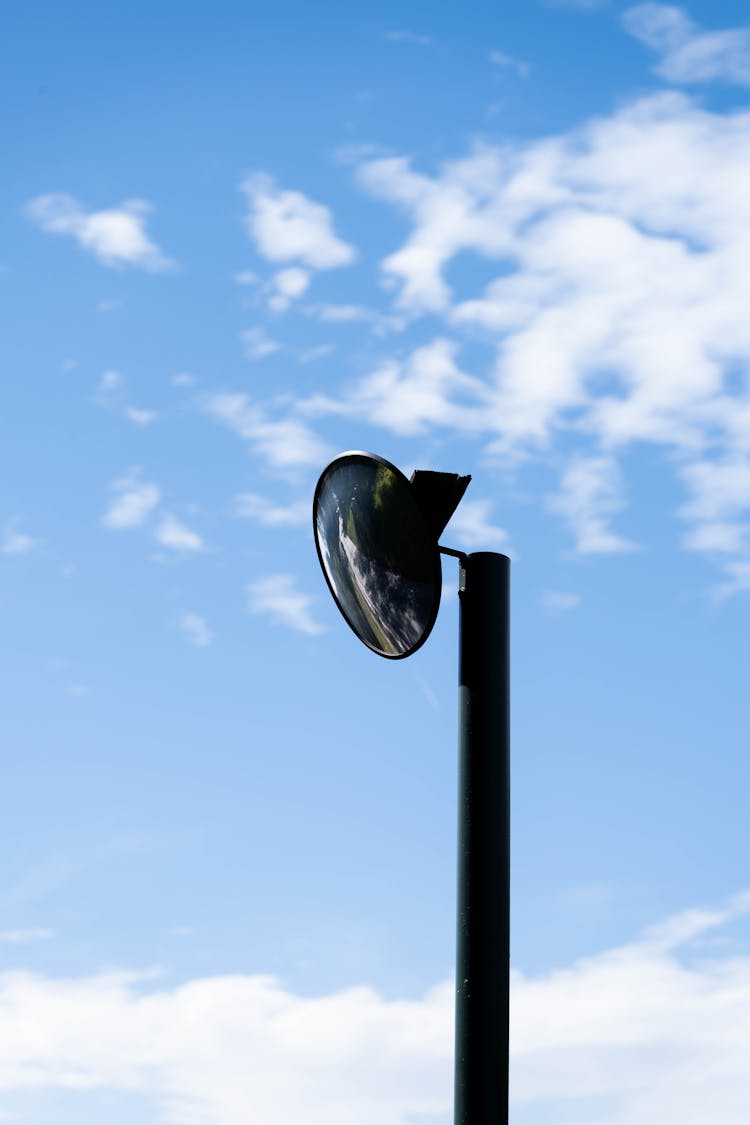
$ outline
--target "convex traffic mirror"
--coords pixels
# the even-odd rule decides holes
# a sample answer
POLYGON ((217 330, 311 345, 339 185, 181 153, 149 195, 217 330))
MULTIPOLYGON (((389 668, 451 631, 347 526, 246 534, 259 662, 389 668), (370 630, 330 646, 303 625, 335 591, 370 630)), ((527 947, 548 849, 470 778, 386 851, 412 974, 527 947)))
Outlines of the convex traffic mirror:
POLYGON ((315 492, 313 511, 314 534, 319 558, 329 588, 345 620, 365 645, 385 658, 400 659, 414 653, 429 636, 437 616, 441 591, 441 568, 438 538, 471 478, 439 473, 415 473, 411 481, 386 459, 364 451, 341 454, 322 473, 315 492))

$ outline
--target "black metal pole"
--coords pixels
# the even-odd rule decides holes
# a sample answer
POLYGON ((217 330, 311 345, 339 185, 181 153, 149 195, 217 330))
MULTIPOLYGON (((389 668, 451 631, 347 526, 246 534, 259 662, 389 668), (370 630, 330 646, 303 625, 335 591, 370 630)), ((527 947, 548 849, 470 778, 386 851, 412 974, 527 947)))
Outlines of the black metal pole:
POLYGON ((465 555, 460 564, 460 667, 459 671, 460 743, 458 898, 456 1005, 455 1125, 508 1125, 509 973, 509 558, 489 551, 465 555))

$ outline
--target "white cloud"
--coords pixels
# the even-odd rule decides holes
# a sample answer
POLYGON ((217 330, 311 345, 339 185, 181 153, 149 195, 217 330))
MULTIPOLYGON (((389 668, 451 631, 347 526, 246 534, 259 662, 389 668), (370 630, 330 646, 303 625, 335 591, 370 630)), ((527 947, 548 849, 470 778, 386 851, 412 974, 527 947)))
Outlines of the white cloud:
POLYGON ((750 459, 741 454, 736 453, 722 460, 700 460, 686 464, 681 470, 681 476, 692 498, 680 508, 679 515, 695 524, 684 539, 687 548, 713 554, 735 554, 746 552, 749 533, 748 527, 742 520, 750 510, 750 459))
POLYGON ((103 394, 107 394, 121 387, 123 383, 123 377, 119 372, 110 369, 103 372, 99 380, 97 390, 103 394))
POLYGON ((66 686, 65 691, 66 695, 72 698, 82 699, 88 696, 91 690, 89 685, 81 683, 73 683, 66 686))
MULTIPOLYGON (((448 981, 413 999, 386 999, 371 987, 359 986, 320 996, 299 996, 270 975, 206 976, 170 988, 147 974, 117 972, 85 977, 53 978, 24 971, 0 974, 0 1038, 3 1044, 2 1090, 50 1096, 59 1090, 80 1098, 83 1113, 91 1092, 137 1093, 155 1100, 155 1118, 171 1125, 244 1125, 251 1120, 277 1125, 303 1120, 311 1125, 409 1125, 418 1120, 449 1122, 451 1113, 454 987, 448 981)), ((750 957, 733 932, 733 923, 750 905, 747 893, 717 910, 690 910, 646 931, 631 942, 534 976, 517 971, 511 977, 511 1113, 530 1121, 585 1121, 599 1125, 707 1125, 745 1125, 750 1118, 748 997, 750 993, 750 957)))
POLYGON ((305 312, 327 324, 370 323, 372 331, 375 335, 382 336, 394 332, 401 332, 407 326, 407 319, 401 314, 384 314, 366 306, 353 304, 312 304, 305 306, 305 312))
POLYGON ((450 520, 442 538, 450 541, 451 546, 454 538, 466 549, 491 550, 498 548, 506 549, 508 545, 508 534, 506 530, 492 523, 490 518, 493 505, 489 499, 463 499, 450 520))
POLYGON ((57 980, 26 973, 0 975, 0 1007, 4 1014, 4 1064, 0 1083, 5 1090, 77 1091, 84 1106, 88 1090, 140 1091, 157 1099, 159 1121, 197 1125, 246 1125, 250 1120, 279 1125, 302 1120, 313 1125, 407 1125, 407 1120, 446 1110, 451 1094, 451 990, 446 985, 415 1001, 389 1001, 364 985, 327 996, 306 998, 293 994, 272 977, 242 975, 197 979, 174 989, 155 990, 151 981, 126 973, 57 980))
POLYGON ((134 473, 115 481, 112 487, 116 495, 100 522, 105 526, 114 529, 122 529, 140 526, 160 501, 160 490, 156 485, 142 480, 134 473))
POLYGON ((609 5, 610 0, 546 0, 546 6, 551 7, 566 8, 583 11, 595 10, 609 5))
POLYGON ((40 927, 33 927, 31 928, 6 930, 0 931, 0 943, 15 945, 20 945, 42 941, 46 941, 51 940, 54 936, 54 931, 48 928, 40 927))
POLYGON ((723 520, 729 517, 735 517, 750 509, 750 460, 735 457, 721 461, 699 461, 686 465, 681 474, 693 493, 693 499, 681 509, 681 514, 688 518, 703 521, 723 520))
POLYGON ((45 232, 72 235, 83 249, 91 253, 107 266, 136 266, 152 272, 170 270, 174 265, 148 236, 145 227, 151 207, 145 200, 127 200, 117 208, 98 211, 88 211, 73 197, 59 192, 39 196, 27 203, 25 209, 25 214, 45 232))
POLYGON ((243 342, 245 354, 248 359, 257 360, 278 351, 281 346, 267 335, 263 329, 257 327, 240 332, 240 338, 243 342))
POLYGON ((363 306, 348 304, 327 304, 312 309, 319 317, 321 321, 332 323, 342 323, 372 320, 377 314, 363 306))
POLYGON ((234 507, 234 513, 237 518, 252 519, 265 526, 298 526, 310 523, 312 518, 312 508, 310 499, 306 498, 287 506, 275 504, 266 498, 254 493, 243 493, 235 496, 234 507))
MULTIPOLYGON (((583 459, 605 457, 616 477, 620 452, 645 441, 660 446, 691 490, 698 486, 686 466, 708 462, 740 464, 750 460, 750 319, 747 314, 747 263, 750 258, 750 193, 744 189, 750 160, 750 112, 710 112, 682 93, 668 92, 639 100, 571 132, 519 144, 484 145, 426 175, 401 156, 363 160, 357 173, 366 190, 403 210, 412 224, 403 244, 382 261, 383 272, 406 316, 437 314, 457 333, 485 343, 493 360, 475 386, 473 411, 444 411, 445 424, 486 437, 488 454, 519 459, 546 454, 562 434, 583 459), (463 277, 461 293, 455 293, 449 269, 456 256, 470 252, 497 264, 497 276, 478 294, 463 277)), ((709 521, 688 504, 682 513, 693 523, 685 542, 695 549, 724 553, 736 576, 749 558, 747 509, 709 521)), ((609 486, 587 501, 593 524, 581 506, 594 482, 577 471, 567 484, 578 489, 563 505, 570 519, 577 506, 581 550, 610 551, 626 546, 607 526, 614 496, 609 486)), ((386 390, 404 393, 404 360, 392 359, 363 387, 374 399, 374 419, 398 432, 436 423, 434 414, 388 411, 386 390)), ((344 414, 355 411, 359 385, 327 406, 344 414)), ((424 402, 432 392, 446 404, 437 378, 426 381, 424 402)))
POLYGON ((704 553, 717 555, 722 554, 738 554, 746 551, 748 539, 748 528, 740 522, 726 522, 717 521, 699 524, 684 535, 683 543, 688 549, 704 553))
POLYGON ((487 389, 480 380, 461 371, 455 359, 456 343, 444 338, 438 338, 428 344, 416 349, 407 358, 387 360, 336 399, 316 395, 300 402, 299 409, 311 414, 327 413, 357 416, 401 435, 420 434, 433 426, 442 426, 472 433, 481 433, 486 427, 486 411, 490 401, 487 389))
POLYGON ((493 65, 503 69, 509 69, 515 72, 517 76, 523 79, 527 79, 531 73, 529 64, 506 53, 494 49, 489 52, 489 60, 493 65))
POLYGON ((234 280, 236 284, 244 286, 254 285, 258 283, 260 279, 254 271, 244 270, 234 274, 234 280))
POLYGON ((200 535, 188 527, 171 514, 165 514, 162 518, 154 533, 156 539, 162 546, 178 552, 197 552, 203 550, 203 541, 200 535))
POLYGON ((186 938, 192 936, 194 932, 193 927, 179 924, 181 925, 176 925, 170 928, 169 932, 169 936, 179 938, 186 938))
POLYGON ((297 355, 299 362, 305 364, 317 361, 331 354, 335 350, 333 345, 329 344, 320 344, 298 350, 297 355))
POLYGON ((271 280, 272 293, 267 303, 273 312, 285 312, 291 304, 305 293, 309 286, 312 275, 310 271, 297 267, 288 267, 277 272, 271 280))
POLYGON ((96 385, 94 393, 94 400, 97 405, 105 409, 112 409, 121 404, 124 392, 125 380, 121 373, 110 368, 102 373, 96 385))
POLYGON ((424 47, 432 46, 433 42, 432 38, 427 35, 415 33, 409 30, 391 30, 385 33, 385 38, 392 42, 402 43, 415 46, 424 47))
POLYGON ((541 602, 543 609, 549 613, 554 614, 559 614, 571 611, 579 607, 581 603, 581 598, 579 594, 568 592, 552 590, 543 591, 541 602))
POLYGON ((521 977, 517 980, 517 1003, 513 1020, 513 1101, 544 1105, 544 1098, 557 1099, 586 1118, 586 1101, 601 1125, 653 1125, 667 1121, 703 1125, 719 1112, 723 1125, 738 1125, 750 1111, 750 1089, 740 1070, 750 1042, 744 1013, 750 981, 750 958, 728 951, 722 959, 699 950, 696 940, 725 925, 747 909, 746 896, 741 896, 724 911, 688 911, 630 944, 578 963, 534 981, 521 977))
POLYGON ((170 381, 173 386, 182 387, 194 386, 197 382, 197 379, 194 375, 184 372, 182 372, 172 375, 170 381))
POLYGON ((702 31, 689 17, 682 8, 656 3, 645 3, 627 9, 623 15, 624 28, 661 57, 655 72, 668 81, 678 84, 703 83, 718 80, 750 87, 750 28, 746 27, 714 31, 702 31))
POLYGON ((407 209, 416 223, 404 246, 382 262, 387 275, 400 283, 398 302, 413 312, 444 311, 459 328, 479 328, 498 341, 496 427, 521 438, 542 437, 565 410, 590 408, 590 422, 611 440, 639 437, 669 441, 687 426, 690 408, 721 385, 721 360, 750 355, 750 335, 744 315, 745 255, 750 205, 738 186, 750 154, 750 115, 710 115, 679 95, 670 94, 637 103, 571 134, 505 150, 486 148, 445 166, 435 180, 415 172, 399 157, 369 162, 359 172, 369 190, 407 209), (470 298, 455 305, 443 269, 460 251, 503 260, 504 269, 480 299, 470 298), (615 393, 595 385, 603 372, 616 382, 615 393))
POLYGON ((270 420, 266 410, 254 404, 247 395, 239 393, 219 393, 208 399, 205 408, 207 412, 250 443, 258 454, 276 468, 282 469, 308 465, 322 465, 330 452, 327 445, 301 420, 289 414, 285 417, 270 420))
POLYGON ((408 161, 401 157, 387 157, 364 162, 358 169, 358 179, 373 195, 395 204, 415 218, 415 229, 401 249, 387 257, 381 264, 388 280, 401 286, 398 304, 411 312, 446 310, 449 304, 451 291, 442 276, 442 267, 461 250, 469 249, 489 257, 500 256, 510 248, 509 221, 499 213, 491 217, 477 212, 477 205, 490 190, 495 194, 502 182, 503 162, 499 154, 488 150, 484 154, 447 165, 438 181, 413 171, 408 161))
POLYGON ((155 411, 135 407, 125 402, 125 378, 121 373, 112 369, 103 372, 99 379, 95 389, 94 400, 99 407, 108 410, 119 410, 125 418, 134 424, 144 426, 154 422, 158 416, 155 411))
POLYGON ((190 643, 197 647, 209 647, 213 640, 213 634, 204 617, 194 612, 185 612, 179 617, 178 626, 190 643))
POLYGON ((8 527, 4 531, 0 545, 0 553, 7 555, 23 555, 29 553, 35 545, 35 541, 31 536, 12 527, 8 527))
POLYGON ((324 632, 323 627, 314 620, 311 611, 312 599, 298 590, 293 576, 288 574, 274 574, 255 581, 248 585, 248 608, 252 613, 269 616, 273 622, 312 636, 324 632))
POLYGON ((273 262, 298 261, 313 270, 323 270, 350 264, 355 258, 354 248, 335 234, 331 214, 327 207, 308 198, 302 192, 279 189, 270 176, 260 173, 248 177, 241 186, 249 201, 248 230, 262 256, 273 262))
POLYGON ((353 396, 354 405, 368 418, 397 432, 407 435, 421 432, 428 426, 440 425, 475 431, 481 427, 481 415, 485 389, 481 381, 461 371, 455 361, 456 345, 447 339, 440 338, 413 351, 405 363, 389 362, 361 381, 353 396))
POLYGON ((722 568, 725 576, 724 580, 714 590, 715 597, 720 601, 744 592, 750 591, 750 559, 744 558, 730 561, 722 568))
POLYGON ((550 508, 564 517, 575 534, 577 551, 581 554, 608 554, 634 550, 634 544, 609 529, 609 518, 624 506, 621 491, 620 475, 616 463, 609 458, 601 456, 581 457, 572 460, 563 474, 559 493, 548 500, 550 508))
POLYGON ((156 420, 158 416, 156 412, 152 410, 137 408, 130 406, 126 406, 123 412, 125 417, 130 421, 139 426, 144 426, 149 424, 156 420))

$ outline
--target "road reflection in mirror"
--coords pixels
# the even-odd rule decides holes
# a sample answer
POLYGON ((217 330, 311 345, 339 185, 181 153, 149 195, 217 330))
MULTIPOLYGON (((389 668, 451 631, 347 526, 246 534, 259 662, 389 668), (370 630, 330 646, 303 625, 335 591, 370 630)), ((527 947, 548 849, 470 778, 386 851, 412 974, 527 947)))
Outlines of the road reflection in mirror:
POLYGON ((314 513, 316 540, 324 572, 342 614, 363 642, 378 654, 395 659, 412 654, 427 638, 437 615, 441 585, 439 552, 413 496, 408 480, 392 466, 369 454, 347 454, 333 462, 323 474, 317 488, 314 513))

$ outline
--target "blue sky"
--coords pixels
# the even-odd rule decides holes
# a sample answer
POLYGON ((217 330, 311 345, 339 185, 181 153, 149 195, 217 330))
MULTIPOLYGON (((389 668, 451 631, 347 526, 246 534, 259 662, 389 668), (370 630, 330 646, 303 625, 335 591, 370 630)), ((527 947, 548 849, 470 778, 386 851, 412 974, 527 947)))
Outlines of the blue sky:
POLYGON ((749 1119, 750 875, 747 864, 747 639, 750 622, 750 192, 750 31, 744 4, 486 3, 266 6, 219 3, 7 5, 0 16, 3 157, 0 275, 4 306, 0 502, 0 613, 5 781, 0 792, 0 1121, 161 1125, 310 1124, 446 1125, 451 1119, 455 867, 457 611, 455 563, 445 559, 441 615, 427 645, 407 661, 388 663, 357 644, 329 599, 312 544, 310 506, 317 475, 340 450, 370 448, 403 467, 472 473, 472 485, 442 540, 453 547, 507 551, 513 559, 512 1116, 513 1125, 700 1125, 749 1119))

